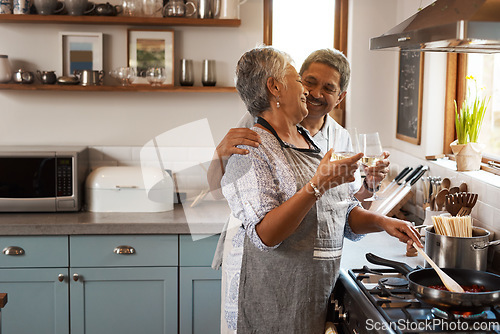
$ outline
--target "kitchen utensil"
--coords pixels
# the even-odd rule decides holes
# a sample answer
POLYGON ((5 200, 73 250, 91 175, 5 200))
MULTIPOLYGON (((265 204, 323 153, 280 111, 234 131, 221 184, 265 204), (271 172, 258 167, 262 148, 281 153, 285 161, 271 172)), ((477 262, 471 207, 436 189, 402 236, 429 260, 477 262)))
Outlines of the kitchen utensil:
POLYGON ((0 55, 0 83, 6 83, 10 81, 12 77, 12 69, 7 55, 0 55))
POLYGON ((438 267, 430 257, 425 253, 423 249, 418 246, 414 243, 413 246, 421 256, 425 257, 424 258, 431 266, 436 272, 443 283, 449 291, 454 292, 463 293, 464 289, 453 279, 438 267))
POLYGON ((448 189, 441 189, 437 195, 435 199, 436 205, 436 209, 437 211, 441 211, 443 208, 445 204, 446 200, 446 196, 447 196, 449 192, 448 189))
POLYGON ((62 12, 63 11, 65 7, 65 3, 60 1, 54 0, 34 0, 34 5, 36 9, 38 14, 43 15, 51 15, 62 12))
POLYGON ((389 194, 390 191, 400 181, 414 168, 407 166, 393 179, 390 183, 381 193, 382 194, 389 194))
POLYGON ((425 228, 425 252, 434 260, 436 264, 442 268, 457 268, 479 270, 486 270, 487 264, 488 247, 500 242, 500 240, 489 243, 490 232, 485 229, 477 227, 472 227, 472 237, 454 237, 442 235, 435 233, 434 226, 430 225, 425 228))
POLYGON ((459 192, 467 192, 468 190, 468 186, 466 182, 462 182, 459 186, 459 192))
POLYGON ((204 59, 202 65, 202 82, 203 86, 215 86, 216 84, 216 65, 215 60, 208 59, 204 59))
POLYGON ((37 70, 38 77, 42 83, 43 84, 55 84, 57 81, 57 77, 55 73, 55 71, 41 71, 37 70))
POLYGON ((435 270, 431 268, 427 269, 414 269, 404 263, 385 259, 369 253, 365 257, 370 263, 387 266, 395 269, 406 276, 409 282, 409 289, 413 292, 417 299, 430 305, 444 310, 463 311, 469 311, 474 313, 478 313, 483 310, 500 304, 500 276, 492 273, 467 269, 448 268, 444 268, 443 271, 458 282, 461 286, 470 286, 476 284, 480 286, 484 286, 490 292, 476 293, 460 293, 434 289, 429 287, 433 285, 440 285, 441 281, 435 270))
POLYGON ((181 59, 180 68, 180 76, 179 80, 181 86, 193 86, 194 82, 193 60, 191 59, 181 59))
POLYGON ((460 191, 459 187, 455 187, 457 186, 450 188, 449 189, 449 194, 454 194, 460 192, 460 191))
POLYGON ((460 211, 461 205, 462 204, 458 203, 457 198, 455 195, 456 194, 448 193, 450 194, 446 195, 445 207, 448 212, 453 216, 456 216, 459 211, 460 211))
POLYGON ((17 83, 26 84, 32 84, 34 81, 34 74, 33 72, 25 71, 21 69, 18 70, 18 71, 13 74, 13 81, 17 83))
POLYGON ((74 75, 78 77, 82 86, 89 86, 102 85, 104 75, 104 71, 86 70, 74 70, 74 75))
POLYGON ((457 216, 463 216, 468 215, 471 213, 472 209, 476 203, 478 198, 478 194, 472 193, 465 193, 466 195, 462 197, 462 201, 460 202, 462 206, 457 214, 457 216))
POLYGON ((391 211, 411 190, 411 186, 428 170, 428 166, 419 165, 405 180, 397 189, 381 202, 383 203, 376 207, 373 211, 377 212, 383 215, 385 215, 391 211))
POLYGON ((451 183, 450 179, 445 177, 441 182, 441 187, 444 188, 449 189, 451 185, 451 183))

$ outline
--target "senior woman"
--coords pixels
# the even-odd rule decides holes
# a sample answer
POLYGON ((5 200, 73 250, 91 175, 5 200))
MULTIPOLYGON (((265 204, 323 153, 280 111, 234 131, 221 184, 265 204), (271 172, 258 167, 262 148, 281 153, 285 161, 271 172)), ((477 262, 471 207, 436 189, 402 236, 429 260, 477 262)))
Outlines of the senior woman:
POLYGON ((258 148, 245 146, 249 153, 245 155, 231 155, 222 182, 222 190, 233 213, 242 223, 232 240, 232 247, 223 266, 225 289, 223 333, 299 333, 318 334, 324 332, 328 301, 338 275, 344 235, 352 239, 360 238, 359 234, 384 230, 404 242, 414 241, 420 244, 417 232, 406 222, 374 214, 361 208, 358 202, 349 195, 348 183, 354 180, 353 173, 358 167, 357 162, 362 157, 361 153, 346 159, 330 162, 331 150, 323 157, 307 132, 296 126, 308 113, 306 105, 307 94, 289 56, 271 47, 259 47, 246 52, 239 60, 236 71, 237 79, 236 87, 249 112, 259 120, 252 129, 260 135, 262 143, 258 148))

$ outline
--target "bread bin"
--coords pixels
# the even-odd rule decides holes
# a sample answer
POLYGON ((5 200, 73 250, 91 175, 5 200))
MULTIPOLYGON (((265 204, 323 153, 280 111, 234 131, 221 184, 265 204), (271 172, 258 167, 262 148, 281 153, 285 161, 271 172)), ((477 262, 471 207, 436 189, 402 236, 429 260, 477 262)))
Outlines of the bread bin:
POLYGON ((86 184, 86 198, 87 210, 93 212, 163 212, 173 210, 173 182, 171 177, 159 168, 149 167, 121 166, 114 166, 112 167, 100 167, 96 169, 87 177, 86 184))

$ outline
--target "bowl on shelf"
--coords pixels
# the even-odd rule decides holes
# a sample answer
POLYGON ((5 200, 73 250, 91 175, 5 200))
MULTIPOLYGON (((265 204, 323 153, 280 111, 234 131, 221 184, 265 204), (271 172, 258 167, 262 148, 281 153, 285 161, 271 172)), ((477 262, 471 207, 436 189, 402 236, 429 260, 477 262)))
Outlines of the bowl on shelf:
POLYGON ((127 86, 131 84, 132 84, 136 77, 136 72, 134 68, 130 67, 119 67, 117 68, 116 68, 110 72, 111 77, 115 78, 118 82, 119 81, 122 86, 127 86))

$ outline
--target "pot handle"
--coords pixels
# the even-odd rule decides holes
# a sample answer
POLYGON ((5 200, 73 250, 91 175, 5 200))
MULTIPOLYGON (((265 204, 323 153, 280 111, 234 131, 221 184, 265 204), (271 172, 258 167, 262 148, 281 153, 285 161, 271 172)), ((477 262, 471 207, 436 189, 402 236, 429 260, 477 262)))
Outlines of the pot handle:
POLYGON ((472 245, 472 248, 475 250, 481 250, 486 248, 490 246, 493 246, 500 245, 500 240, 496 240, 496 241, 489 242, 481 245, 475 244, 472 245))
POLYGON ((414 270, 414 269, 405 263, 395 261, 382 258, 378 256, 371 253, 366 253, 366 258, 370 263, 387 266, 395 269, 401 273, 405 275, 406 275, 414 270))

